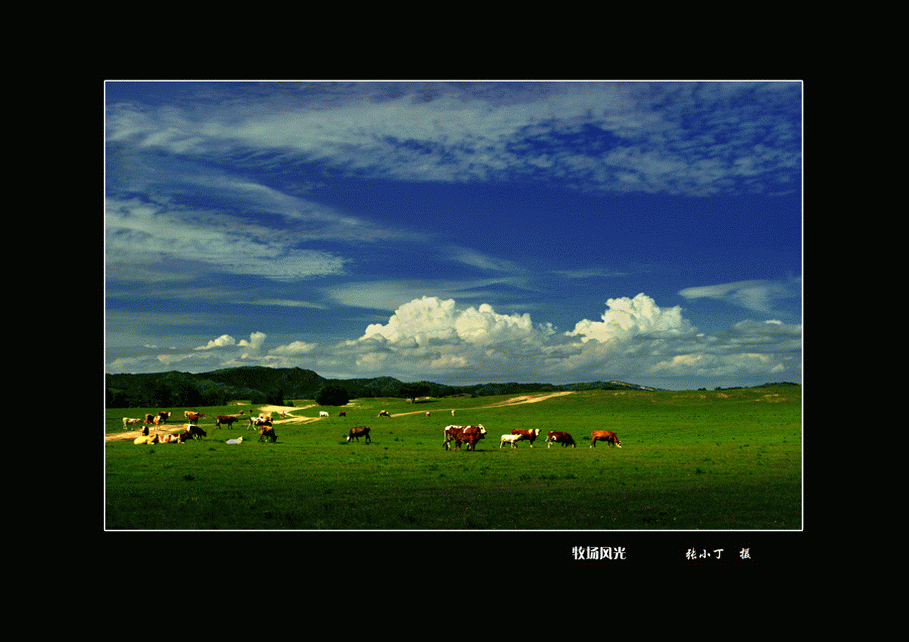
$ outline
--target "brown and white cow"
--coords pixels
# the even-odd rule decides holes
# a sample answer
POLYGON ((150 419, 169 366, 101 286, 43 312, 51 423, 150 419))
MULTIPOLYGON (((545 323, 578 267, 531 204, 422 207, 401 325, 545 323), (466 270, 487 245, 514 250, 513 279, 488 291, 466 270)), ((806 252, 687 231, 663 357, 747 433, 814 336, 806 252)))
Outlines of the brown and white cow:
POLYGON ((534 441, 540 433, 540 429, 511 429, 511 435, 515 435, 519 436, 519 440, 529 440, 531 449, 534 441))
POLYGON ((563 447, 567 446, 576 447, 576 443, 568 432, 550 431, 547 434, 547 448, 550 448, 553 442, 560 443, 563 447))
POLYGON ((450 425, 445 427, 443 431, 443 446, 446 450, 450 450, 450 443, 454 441, 455 435, 461 432, 465 428, 464 426, 450 425))
POLYGON ((590 447, 594 447, 596 441, 603 440, 617 447, 621 448, 621 444, 615 432, 606 430, 592 431, 592 438, 590 447))
POLYGON ((462 443, 467 443, 468 450, 476 451, 476 443, 481 439, 485 438, 486 430, 482 425, 464 427, 463 430, 456 432, 454 435, 456 450, 460 451, 462 443))
POLYGON ((192 411, 184 411, 184 415, 186 419, 187 419, 191 422, 196 422, 200 419, 206 414, 192 411))
POLYGON ((165 424, 173 412, 167 411, 159 411, 153 421, 155 425, 165 424))
POLYGON ((378 417, 390 417, 390 415, 387 410, 382 410, 378 415, 378 417))
POLYGON ((233 423, 238 420, 238 416, 228 415, 218 415, 216 419, 216 427, 220 428, 222 424, 227 424, 228 428, 232 428, 233 423))
POLYGON ((359 436, 364 436, 366 442, 371 442, 370 433, 370 428, 367 426, 358 426, 350 429, 349 433, 346 439, 347 442, 351 441, 352 438, 359 442, 359 436))

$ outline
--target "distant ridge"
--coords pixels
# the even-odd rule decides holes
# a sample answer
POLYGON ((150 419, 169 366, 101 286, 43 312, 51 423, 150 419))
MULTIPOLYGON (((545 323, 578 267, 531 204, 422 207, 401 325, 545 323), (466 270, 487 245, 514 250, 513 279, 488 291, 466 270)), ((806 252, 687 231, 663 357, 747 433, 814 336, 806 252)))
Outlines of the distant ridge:
POLYGON ((329 384, 338 385, 346 389, 351 398, 376 397, 404 397, 403 388, 419 384, 423 392, 420 396, 443 397, 467 394, 477 396, 559 391, 606 390, 630 390, 657 391, 657 388, 613 380, 555 385, 543 383, 491 383, 462 386, 453 386, 425 381, 405 383, 392 377, 344 379, 327 379, 312 371, 300 368, 271 368, 259 366, 243 366, 196 374, 173 371, 162 373, 134 374, 106 374, 107 407, 138 407, 160 405, 182 406, 203 405, 223 405, 233 399, 249 399, 253 403, 270 403, 285 399, 312 399, 320 389, 329 384))

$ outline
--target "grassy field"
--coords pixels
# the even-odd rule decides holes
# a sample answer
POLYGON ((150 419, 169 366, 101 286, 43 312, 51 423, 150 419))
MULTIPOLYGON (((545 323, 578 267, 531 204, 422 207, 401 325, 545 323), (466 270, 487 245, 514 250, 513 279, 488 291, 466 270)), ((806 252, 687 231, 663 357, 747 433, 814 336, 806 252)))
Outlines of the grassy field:
MULTIPOLYGON (((713 391, 584 391, 533 403, 506 403, 510 397, 430 399, 413 404, 401 399, 358 399, 341 408, 319 408, 310 400, 295 400, 291 423, 276 423, 277 443, 258 443, 256 432, 239 423, 232 429, 214 428, 214 415, 250 411, 250 404, 191 409, 207 413, 201 424, 208 437, 184 444, 135 445, 132 440, 105 442, 105 527, 110 530, 284 529, 467 530, 799 530, 802 526, 802 453, 801 386, 713 391), (483 423, 488 433, 475 452, 443 450, 443 427, 483 423), (540 428, 541 436, 534 447, 499 448, 499 437, 514 428, 540 428), (544 446, 547 430, 570 431, 578 447, 544 446), (591 430, 614 430, 623 444, 621 449, 600 442, 590 449, 591 430), (344 441, 350 426, 370 425, 373 443, 344 441), (410 414, 378 418, 381 409, 410 414), (328 411, 332 417, 309 421, 321 410, 328 411), (237 435, 245 438, 239 446, 224 443, 237 435)), ((139 417, 164 408, 106 410, 106 435, 123 435, 122 416, 139 417)), ((174 412, 167 430, 179 431, 185 408, 167 408, 174 412)))

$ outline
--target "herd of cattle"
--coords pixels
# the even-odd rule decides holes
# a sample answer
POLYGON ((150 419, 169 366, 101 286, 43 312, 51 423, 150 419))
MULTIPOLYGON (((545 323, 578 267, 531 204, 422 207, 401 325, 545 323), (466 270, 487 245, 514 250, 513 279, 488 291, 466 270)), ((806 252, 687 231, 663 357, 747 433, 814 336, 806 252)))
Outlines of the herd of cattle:
MULTIPOLYGON (((159 426, 165 424, 173 413, 160 411, 156 414, 146 414, 144 419, 123 417, 123 427, 143 422, 143 435, 134 440, 135 444, 182 443, 190 439, 200 439, 208 434, 198 426, 198 422, 206 414, 185 410, 184 415, 188 422, 180 434, 149 435, 149 425, 159 426)), ((467 444, 467 451, 475 451, 477 442, 485 438, 487 431, 481 423, 475 426, 465 426, 449 425, 444 428, 443 448, 450 451, 453 443, 456 450, 460 451, 462 444, 467 444)), ((520 441, 528 441, 531 448, 540 433, 540 429, 512 429, 510 434, 503 434, 500 439, 500 449, 507 444, 514 449, 520 441)), ((260 416, 256 417, 248 416, 249 428, 258 428, 259 441, 269 440, 273 443, 277 441, 271 416, 260 416)), ((597 441, 604 441, 611 445, 621 448, 621 442, 614 431, 596 430, 592 432, 590 447, 595 447, 597 441)), ((569 432, 548 431, 546 442, 549 449, 554 442, 566 446, 576 447, 576 443, 569 432)), ((357 426, 350 429, 346 438, 346 442, 363 437, 367 443, 371 442, 369 426, 357 426)), ((223 424, 230 428, 241 418, 236 415, 216 415, 216 427, 220 429, 223 424)), ((228 443, 242 443, 242 438, 228 441, 228 443)), ((329 416, 327 412, 319 411, 320 418, 329 416)), ((380 417, 390 415, 384 410, 379 413, 380 417)), ((341 411, 338 416, 346 416, 345 412, 341 411)))
MULTIPOLYGON (((478 441, 484 438, 487 432, 483 424, 475 426, 460 426, 450 425, 445 428, 443 446, 450 451, 452 442, 454 442, 456 450, 461 450, 461 445, 466 443, 468 450, 474 450, 478 441)), ((514 449, 520 441, 528 441, 531 448, 540 433, 540 429, 512 429, 510 434, 503 434, 500 438, 500 449, 507 443, 514 449)), ((563 447, 567 446, 576 447, 576 443, 569 433, 557 431, 548 431, 546 442, 549 449, 553 443, 560 443, 563 447)), ((613 431, 593 431, 590 447, 594 447, 597 441, 601 440, 621 448, 621 442, 613 431)))

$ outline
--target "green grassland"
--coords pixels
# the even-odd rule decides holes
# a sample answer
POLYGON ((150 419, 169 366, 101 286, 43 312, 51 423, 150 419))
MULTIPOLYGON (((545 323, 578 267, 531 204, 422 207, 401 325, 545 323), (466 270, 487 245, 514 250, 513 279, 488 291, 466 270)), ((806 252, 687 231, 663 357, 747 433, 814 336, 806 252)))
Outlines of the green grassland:
MULTIPOLYGON (((315 421, 276 424, 277 443, 259 442, 257 433, 239 422, 233 429, 215 429, 214 416, 252 409, 250 405, 190 409, 207 413, 201 424, 208 437, 183 444, 135 445, 131 440, 105 442, 105 527, 110 530, 206 529, 389 530, 797 530, 802 528, 802 407, 800 386, 709 391, 585 391, 548 399, 538 403, 497 405, 510 397, 422 399, 415 405, 399 398, 356 399, 343 408, 302 408, 313 401, 293 400, 295 417, 317 417, 320 409, 332 416, 315 421), (443 450, 443 428, 450 424, 484 424, 488 433, 475 452, 443 450), (532 449, 524 441, 515 449, 499 447, 499 437, 514 428, 540 428, 541 436, 532 449), (569 431, 578 443, 577 448, 544 445, 548 430, 569 431), (623 444, 621 449, 600 442, 590 449, 591 430, 615 430, 623 444), (372 443, 344 441, 349 428, 360 424, 372 427, 372 443), (418 413, 377 418, 383 408, 392 413, 418 413), (241 445, 227 445, 225 441, 243 435, 241 445)), ((105 434, 123 433, 122 417, 140 417, 159 408, 107 409, 105 434)), ((167 408, 174 412, 167 430, 179 431, 185 408, 167 408)))

